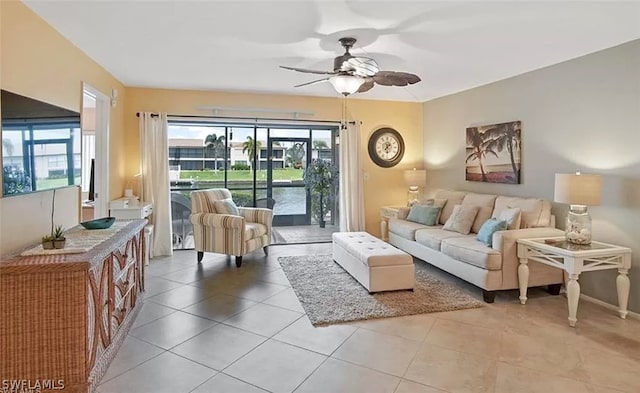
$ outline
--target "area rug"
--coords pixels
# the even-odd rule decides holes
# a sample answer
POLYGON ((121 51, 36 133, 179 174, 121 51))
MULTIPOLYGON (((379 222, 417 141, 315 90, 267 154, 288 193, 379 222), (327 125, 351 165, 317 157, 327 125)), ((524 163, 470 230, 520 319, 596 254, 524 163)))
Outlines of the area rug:
POLYGON ((482 307, 484 303, 471 297, 450 284, 440 281, 431 276, 421 262, 415 263, 415 273, 416 285, 414 291, 397 291, 376 293, 372 295, 356 280, 332 259, 331 255, 279 257, 278 260, 313 326, 352 321, 446 311, 482 307))
POLYGON ((272 227, 272 244, 298 244, 311 243, 332 242, 332 233, 339 231, 339 227, 331 225, 327 225, 325 228, 321 228, 317 225, 301 225, 297 226, 286 226, 272 227))

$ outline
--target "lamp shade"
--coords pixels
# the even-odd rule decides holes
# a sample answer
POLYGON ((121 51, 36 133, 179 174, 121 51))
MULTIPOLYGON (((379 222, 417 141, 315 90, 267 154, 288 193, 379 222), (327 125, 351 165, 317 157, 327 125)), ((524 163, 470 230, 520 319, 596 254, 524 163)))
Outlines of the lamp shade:
POLYGON ((360 87, 364 82, 364 79, 356 76, 350 75, 338 75, 330 78, 329 77, 329 81, 337 92, 344 95, 348 95, 357 92, 360 87))
POLYGON ((601 178, 599 175, 583 174, 578 173, 574 174, 555 174, 554 201, 559 203, 563 203, 577 205, 599 205, 601 200, 601 178))
POLYGON ((419 170, 415 169, 409 170, 404 170, 404 178, 405 182, 408 186, 421 187, 426 186, 426 170, 419 170))

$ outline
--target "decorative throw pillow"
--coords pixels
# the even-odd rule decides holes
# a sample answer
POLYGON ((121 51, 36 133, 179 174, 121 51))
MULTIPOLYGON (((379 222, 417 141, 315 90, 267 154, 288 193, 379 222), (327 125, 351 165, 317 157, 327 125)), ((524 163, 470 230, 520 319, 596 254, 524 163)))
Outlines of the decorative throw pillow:
POLYGON ((507 229, 507 221, 501 220, 494 218, 490 218, 483 224, 481 228, 476 237, 476 239, 490 247, 492 246, 492 238, 494 233, 498 231, 507 229))
POLYGON ((518 208, 504 208, 497 218, 499 220, 506 221, 507 225, 507 229, 511 230, 520 228, 521 216, 521 210, 518 208))
POLYGON ((215 209, 218 214, 240 215, 239 211, 236 205, 232 199, 225 199, 219 200, 214 201, 214 205, 215 209))
POLYGON ((430 226, 436 225, 441 208, 428 205, 422 205, 417 203, 412 206, 410 211, 407 217, 407 220, 425 225, 430 226))
POLYGON ((440 209, 437 216, 436 221, 437 222, 432 225, 437 225, 440 221, 440 215, 442 214, 442 210, 446 203, 447 203, 447 199, 431 198, 426 200, 422 205, 426 205, 436 207, 440 209))
POLYGON ((442 229, 456 232, 467 235, 469 233, 475 218, 479 210, 477 206, 470 206, 454 205, 453 211, 451 215, 444 225, 442 229))

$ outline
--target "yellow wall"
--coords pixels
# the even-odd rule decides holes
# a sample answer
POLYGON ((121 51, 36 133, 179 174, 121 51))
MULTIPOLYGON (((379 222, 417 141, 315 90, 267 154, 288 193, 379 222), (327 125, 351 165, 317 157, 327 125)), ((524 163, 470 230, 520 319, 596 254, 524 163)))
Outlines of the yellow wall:
MULTIPOLYGON (((361 152, 363 159, 363 174, 368 173, 368 180, 364 181, 365 193, 365 209, 366 231, 379 236, 379 210, 381 206, 402 204, 406 203, 406 188, 402 176, 402 170, 422 166, 423 154, 422 104, 416 103, 353 99, 349 98, 348 103, 348 118, 361 121, 361 152), (396 128, 403 136, 406 147, 404 158, 400 164, 393 168, 380 168, 370 160, 367 151, 368 136, 382 125, 396 128)), ((138 88, 128 88, 125 106, 125 115, 127 174, 132 175, 138 172, 139 164, 139 143, 138 120, 136 113, 141 111, 162 112, 179 115, 211 115, 211 113, 195 109, 199 106, 213 106, 280 109, 313 112, 314 116, 306 116, 305 119, 339 121, 342 113, 342 101, 341 97, 329 98, 302 96, 171 90, 138 88)), ((231 115, 268 117, 265 113, 255 114, 242 114, 234 113, 231 115)), ((287 114, 273 113, 269 117, 286 118, 287 114)))
MULTIPOLYGON (((21 2, 13 1, 0 1, 0 88, 79 112, 81 108, 82 98, 82 82, 86 82, 109 96, 112 88, 118 89, 120 98, 126 100, 126 92, 123 85, 104 69, 71 43, 21 2)), ((24 226, 3 214, 0 226, 0 236, 4 237, 6 233, 26 228, 41 227, 45 230, 34 233, 25 231, 24 242, 36 241, 47 232, 50 224, 46 211, 49 207, 50 193, 38 193, 33 196, 16 196, 9 198, 0 198, 0 211, 7 212, 3 205, 8 204, 5 200, 12 199, 12 205, 19 201, 22 211, 30 213, 22 218, 24 226)), ((117 197, 122 193, 125 163, 123 150, 124 144, 123 119, 124 105, 119 105, 111 114, 110 170, 112 175, 110 181, 111 197, 117 197)), ((69 206, 69 211, 79 211, 76 199, 68 204, 75 203, 74 209, 69 206)))
MULTIPOLYGON (((309 119, 338 121, 341 117, 342 106, 341 97, 328 98, 193 91, 127 88, 50 26, 21 2, 0 1, 0 25, 1 29, 0 50, 0 88, 80 112, 82 97, 82 81, 86 82, 107 95, 115 88, 119 91, 118 106, 111 112, 110 155, 110 199, 122 196, 125 177, 139 172, 139 135, 136 111, 167 112, 173 114, 209 114, 195 109, 201 105, 211 105, 237 107, 253 107, 307 111, 316 113, 309 119)), ((348 99, 349 118, 362 121, 362 142, 363 172, 369 175, 365 185, 366 229, 373 234, 379 234, 379 208, 384 205, 405 203, 406 187, 402 179, 402 170, 422 165, 423 132, 422 127, 422 104, 414 103, 348 99), (390 126, 399 130, 405 139, 406 149, 403 161, 395 168, 385 169, 376 166, 368 157, 366 146, 368 137, 376 128, 390 126)), ((17 196, 25 202, 25 207, 36 214, 31 215, 35 220, 47 215, 39 210, 46 205, 41 199, 33 206, 26 206, 32 198, 17 196)), ((0 233, 15 224, 3 218, 0 233)), ((282 113, 272 117, 286 117, 282 113)))

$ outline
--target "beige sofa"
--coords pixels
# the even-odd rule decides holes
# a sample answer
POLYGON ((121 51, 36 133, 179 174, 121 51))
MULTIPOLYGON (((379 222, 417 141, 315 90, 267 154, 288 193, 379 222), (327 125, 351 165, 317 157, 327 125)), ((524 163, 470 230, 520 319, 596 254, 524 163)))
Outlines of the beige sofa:
MULTIPOLYGON (((400 209, 399 218, 389 220, 389 243, 437 267, 463 279, 483 289, 484 300, 491 304, 495 298, 495 291, 501 290, 518 289, 518 264, 516 239, 554 236, 563 236, 564 232, 555 228, 555 220, 551 212, 551 205, 549 201, 532 198, 522 198, 446 190, 438 190, 433 197, 437 200, 447 200, 441 211, 437 226, 427 226, 406 220, 409 208, 400 209), (490 247, 476 240, 477 233, 484 222, 491 217, 498 217, 505 208, 520 208, 520 224, 518 228, 495 232, 493 236, 493 243, 490 247), (478 206, 478 211, 472 226, 471 233, 467 235, 442 229, 444 223, 448 220, 457 204, 465 206, 478 206)), ((529 265, 530 271, 529 286, 549 285, 549 291, 553 294, 558 294, 563 280, 563 270, 536 263, 529 265)))

